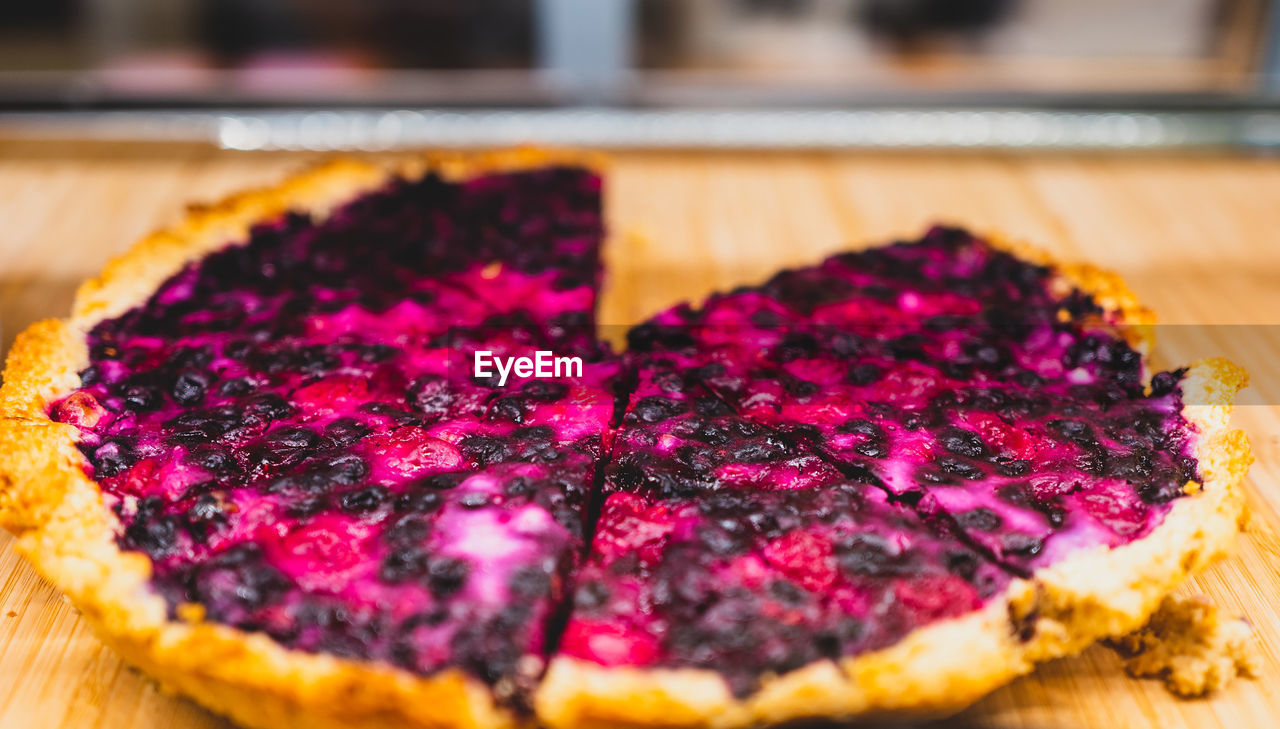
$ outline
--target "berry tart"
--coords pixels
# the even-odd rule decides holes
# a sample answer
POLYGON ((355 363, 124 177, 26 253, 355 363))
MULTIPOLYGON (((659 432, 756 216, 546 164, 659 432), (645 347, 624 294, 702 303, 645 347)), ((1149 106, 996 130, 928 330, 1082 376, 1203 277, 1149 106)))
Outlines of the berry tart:
POLYGON ((150 236, 80 289, 71 318, 37 323, 15 341, 0 389, 0 520, 38 570, 63 591, 116 650, 169 688, 252 727, 744 726, 792 720, 953 711, 1041 662, 1138 629, 1182 579, 1231 547, 1243 513, 1240 483, 1251 460, 1246 439, 1226 422, 1245 373, 1222 359, 1155 374, 1146 367, 1151 318, 1116 277, 1020 246, 939 227, 918 240, 845 255, 660 313, 632 329, 622 354, 597 340, 595 314, 604 226, 598 163, 578 155, 523 151, 419 160, 393 170, 346 160, 191 213, 178 227, 150 236), (471 366, 481 355, 510 361, 542 350, 577 363, 565 374, 528 368, 485 374, 471 366))

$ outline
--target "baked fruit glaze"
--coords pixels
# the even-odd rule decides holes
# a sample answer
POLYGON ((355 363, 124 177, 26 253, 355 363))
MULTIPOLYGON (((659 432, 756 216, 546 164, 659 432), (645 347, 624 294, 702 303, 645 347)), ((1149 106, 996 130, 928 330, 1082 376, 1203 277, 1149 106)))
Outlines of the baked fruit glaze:
POLYGON ((78 426, 89 472, 120 521, 118 544, 151 557, 154 586, 177 616, 191 611, 298 649, 390 663, 424 676, 453 666, 490 685, 501 700, 522 707, 551 655, 566 655, 607 667, 696 667, 718 671, 738 696, 756 689, 762 676, 893 645, 916 628, 978 609, 1012 580, 1091 546, 1119 546, 1150 533, 1197 473, 1176 372, 1157 374, 1143 387, 1142 361, 1086 294, 1051 291, 1051 273, 958 230, 935 228, 919 241, 843 255, 660 314, 630 331, 627 352, 617 355, 594 337, 602 227, 599 177, 582 169, 557 167, 448 182, 436 176, 396 181, 317 221, 297 214, 257 227, 248 240, 194 262, 162 285, 146 303, 93 329, 81 389, 51 406, 51 418, 78 426), (581 378, 473 378, 473 352, 527 356, 540 349, 583 358, 581 378))

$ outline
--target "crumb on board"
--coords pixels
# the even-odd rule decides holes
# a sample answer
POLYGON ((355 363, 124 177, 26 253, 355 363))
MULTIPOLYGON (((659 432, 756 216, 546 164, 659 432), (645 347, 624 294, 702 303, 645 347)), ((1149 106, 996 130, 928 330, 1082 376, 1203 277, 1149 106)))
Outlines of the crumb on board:
POLYGON ((1122 657, 1126 672, 1136 678, 1160 678, 1170 692, 1182 697, 1199 697, 1224 687, 1238 676, 1255 677, 1259 669, 1260 656, 1252 638, 1252 628, 1246 620, 1225 618, 1216 606, 1201 596, 1186 598, 1167 596, 1148 624, 1140 630, 1109 642, 1122 657))

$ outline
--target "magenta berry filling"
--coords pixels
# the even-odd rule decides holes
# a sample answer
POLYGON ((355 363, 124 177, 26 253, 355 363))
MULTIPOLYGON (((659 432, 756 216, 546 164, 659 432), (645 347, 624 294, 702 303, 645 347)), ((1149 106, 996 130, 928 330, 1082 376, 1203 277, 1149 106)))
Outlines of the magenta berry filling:
POLYGON ((782 673, 821 659, 837 659, 892 645, 918 626, 971 612, 1007 584, 1011 576, 962 542, 934 529, 906 505, 891 503, 884 491, 866 484, 839 480, 812 487, 790 489, 728 488, 683 498, 660 498, 647 494, 615 491, 606 498, 588 563, 577 573, 574 610, 559 646, 562 653, 606 666, 700 667, 721 672, 737 695, 751 692, 764 672, 782 673))
POLYGON ((1121 545, 1150 533, 1197 472, 1176 372, 1157 374, 1144 391, 1141 359, 1086 295, 1052 295, 1049 273, 956 230, 936 229, 919 242, 848 254, 656 316, 630 332, 628 353, 617 357, 595 337, 595 303, 600 281, 600 180, 582 169, 551 168, 450 182, 434 177, 392 183, 318 220, 295 214, 255 228, 247 242, 218 251, 176 273, 144 304, 93 328, 81 389, 52 406, 53 419, 78 426, 89 469, 120 522, 119 544, 153 559, 153 585, 173 608, 197 602, 211 620, 267 634, 288 647, 388 662, 424 676, 454 666, 494 686, 496 694, 520 705, 550 656, 558 653, 608 666, 698 667, 720 671, 739 695, 754 689, 760 675, 890 646, 918 627, 979 608, 1010 581, 1089 545, 1121 545), (585 360, 582 378, 472 378, 473 351, 515 356, 543 349, 585 360))
POLYGON ((808 446, 851 478, 880 485, 927 516, 943 516, 982 549, 1019 574, 1053 562, 1082 545, 1118 546, 1148 534, 1198 471, 1190 450, 1190 428, 1181 415, 1180 372, 1156 374, 1144 392, 1140 354, 1108 329, 1099 309, 1077 293, 1062 301, 1048 293, 1049 270, 1027 264, 960 231, 935 229, 922 242, 836 256, 815 267, 780 273, 764 285, 711 297, 699 311, 681 305, 631 332, 631 352, 670 351, 740 415, 808 446))

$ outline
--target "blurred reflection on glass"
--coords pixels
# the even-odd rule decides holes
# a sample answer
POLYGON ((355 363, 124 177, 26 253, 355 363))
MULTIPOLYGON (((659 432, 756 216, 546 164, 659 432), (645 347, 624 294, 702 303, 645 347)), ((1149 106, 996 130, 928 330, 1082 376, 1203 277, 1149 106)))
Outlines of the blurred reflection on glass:
POLYGON ((599 101, 670 104, 844 102, 885 98, 937 100, 939 94, 964 96, 1039 93, 1256 94, 1267 87, 1267 57, 1275 59, 1275 2, 1265 0, 573 0, 45 0, 0 3, 0 105, 7 107, 101 104, 534 104, 599 101))

